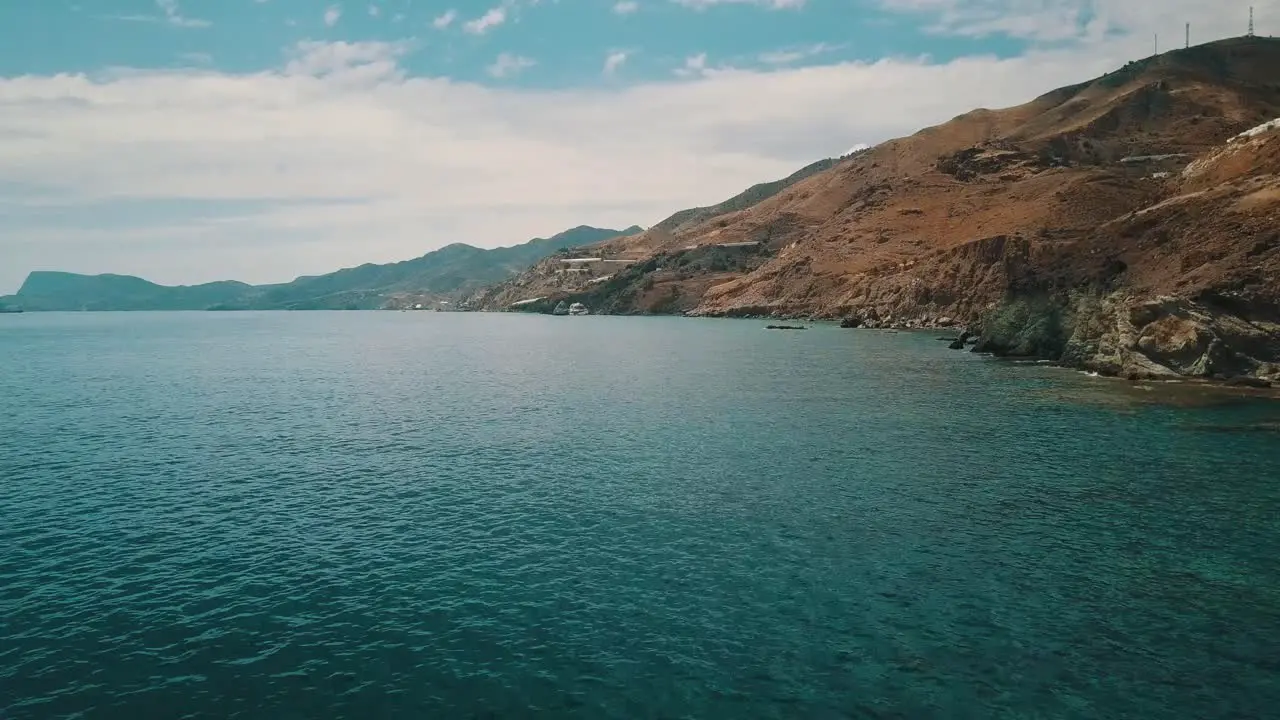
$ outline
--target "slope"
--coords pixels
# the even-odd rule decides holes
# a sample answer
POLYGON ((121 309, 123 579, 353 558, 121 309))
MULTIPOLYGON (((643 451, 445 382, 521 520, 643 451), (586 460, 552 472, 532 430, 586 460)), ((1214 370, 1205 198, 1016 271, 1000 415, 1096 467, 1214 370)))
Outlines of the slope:
POLYGON ((234 302, 252 290, 254 286, 232 281, 217 282, 191 286, 161 286, 136 277, 110 274, 91 276, 49 271, 37 271, 30 274, 16 295, 4 298, 5 302, 31 310, 197 310, 223 303, 234 302))
MULTIPOLYGON (((588 292, 581 300, 622 314, 682 311, 695 304, 710 283, 726 276, 707 273, 739 271, 759 266, 761 258, 757 253, 715 249, 680 258, 676 263, 681 269, 681 277, 691 279, 693 284, 673 296, 663 283, 654 294, 650 275, 655 264, 648 270, 631 266, 638 260, 648 258, 665 267, 659 256, 674 246, 678 234, 751 208, 804 180, 834 167, 842 159, 829 158, 814 162, 783 179, 757 184, 729 199, 715 205, 681 210, 642 232, 635 228, 621 236, 581 249, 583 255, 600 255, 604 262, 585 268, 586 273, 566 272, 560 256, 548 258, 501 284, 484 288, 468 299, 468 305, 485 310, 508 309, 513 302, 540 297, 564 298, 570 293, 588 292), (631 279, 644 281, 644 288, 632 287, 631 279), (650 296, 658 297, 656 303, 645 300, 650 296), (602 294, 608 299, 601 304, 602 294), (626 298, 617 297, 620 291, 626 298)), ((554 302, 518 305, 525 310, 539 310, 554 307, 554 302)))
POLYGON ((1243 143, 1229 138, 1280 116, 1280 40, 1239 37, 1145 59, 1094 80, 1047 93, 1022 106, 1000 110, 981 109, 840 161, 752 205, 708 218, 697 217, 602 247, 631 257, 629 271, 565 293, 615 311, 845 318, 855 325, 923 326, 956 322, 987 331, 983 348, 1002 353, 1042 355, 1113 373, 1280 376, 1271 333, 1279 314, 1277 253, 1276 134, 1261 131, 1243 143), (733 262, 703 263, 698 257, 736 252, 733 262))
POLYGON ((639 227, 617 230, 580 226, 547 238, 538 238, 520 245, 487 250, 456 243, 411 260, 382 265, 368 264, 320 276, 299 278, 291 283, 266 289, 252 300, 253 307, 279 309, 310 309, 354 306, 364 308, 382 307, 400 297, 410 300, 426 300, 453 297, 470 290, 500 281, 556 251, 640 231, 639 227))

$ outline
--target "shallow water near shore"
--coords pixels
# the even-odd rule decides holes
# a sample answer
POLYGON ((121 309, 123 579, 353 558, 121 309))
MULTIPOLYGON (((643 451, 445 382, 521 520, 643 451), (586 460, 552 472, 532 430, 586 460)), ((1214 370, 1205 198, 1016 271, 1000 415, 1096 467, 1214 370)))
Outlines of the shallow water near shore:
POLYGON ((0 661, 0 709, 4 718, 301 717, 1229 718, 1269 716, 1280 701, 1280 444, 1280 403, 1240 395, 1193 403, 1051 367, 1004 363, 949 349, 932 334, 849 331, 818 323, 805 332, 768 331, 757 321, 426 313, 25 313, 0 320, 0 661))

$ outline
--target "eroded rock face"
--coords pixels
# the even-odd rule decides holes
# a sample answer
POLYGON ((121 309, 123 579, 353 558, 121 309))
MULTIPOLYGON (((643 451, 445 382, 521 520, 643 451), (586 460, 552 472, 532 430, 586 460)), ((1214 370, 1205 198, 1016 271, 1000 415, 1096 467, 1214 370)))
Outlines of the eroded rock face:
POLYGON ((1254 316, 1244 317, 1183 298, 1162 298, 1138 300, 1119 295, 1100 300, 1079 302, 1074 310, 1071 335, 1060 359, 1065 363, 1111 375, 1133 376, 1252 377, 1271 380, 1280 378, 1276 362, 1280 357, 1280 327, 1275 318, 1254 316))
POLYGON ((1136 344, 1136 349, 1148 358, 1182 374, 1193 375, 1210 375, 1210 349, 1222 345, 1203 325, 1189 318, 1172 315, 1162 317, 1142 328, 1136 344))

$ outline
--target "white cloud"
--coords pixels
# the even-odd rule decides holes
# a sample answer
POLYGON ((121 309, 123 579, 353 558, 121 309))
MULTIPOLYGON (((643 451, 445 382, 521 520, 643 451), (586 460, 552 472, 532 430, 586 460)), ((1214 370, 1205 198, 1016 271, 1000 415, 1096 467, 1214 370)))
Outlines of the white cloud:
POLYGON ((333 27, 340 21, 342 14, 342 8, 338 5, 331 5, 325 10, 323 17, 324 24, 329 27, 333 27))
POLYGON ((682 77, 692 77, 707 74, 709 70, 706 65, 708 55, 704 52, 686 58, 683 65, 675 70, 675 74, 682 77))
POLYGON ((627 15, 637 12, 639 8, 639 3, 634 0, 620 0, 613 5, 613 12, 620 15, 627 15))
POLYGON ((466 32, 473 34, 484 34, 489 30, 502 24, 507 20, 507 10, 503 7, 493 7, 478 18, 464 23, 463 28, 466 32))
POLYGON ((368 6, 368 14, 372 17, 376 18, 380 16, 382 10, 376 5, 372 4, 368 6))
MULTIPOLYGON (((1205 36, 1193 35, 1193 41, 1228 35, 1243 35, 1246 28, 1248 9, 1253 4, 1263 16, 1280 21, 1280 3, 1275 0, 1220 0, 1211 4, 1200 0, 877 0, 884 9, 917 16, 928 21, 927 29, 933 33, 977 37, 1000 35, 1039 41, 1102 40, 1110 33, 1137 33, 1150 39, 1155 32, 1179 41, 1183 36, 1184 22, 1193 22, 1193 34, 1207 28, 1214 28, 1205 36)), ((1171 41, 1169 48, 1181 44, 1171 41)))
POLYGON ((699 10, 703 10, 714 6, 736 4, 747 4, 759 6, 774 10, 789 9, 798 9, 804 7, 806 0, 672 0, 674 3, 699 10))
POLYGON ((302 41, 293 49, 283 71, 286 76, 324 77, 340 74, 348 81, 353 79, 370 80, 401 76, 397 60, 411 49, 408 43, 366 42, 334 42, 302 41))
POLYGON ((166 23, 175 27, 192 28, 204 28, 209 27, 213 24, 207 20, 187 17, 182 14, 177 0, 155 0, 155 4, 161 15, 122 15, 108 16, 108 19, 155 23, 166 23))
POLYGON ((626 62, 629 56, 629 52, 620 50, 610 52, 606 57, 603 68, 603 72, 607 75, 611 75, 626 62))
MULTIPOLYGON (((875 144, 976 108, 1022 103, 1053 88, 1088 79, 1150 53, 1150 33, 1142 30, 1037 49, 1019 57, 974 56, 944 63, 906 58, 758 71, 710 68, 707 56, 689 58, 687 77, 615 87, 545 90, 495 87, 434 77, 409 77, 398 62, 412 48, 381 43, 311 43, 296 47, 279 69, 232 75, 205 69, 0 77, 0 290, 14 290, 27 271, 39 268, 140 273, 162 282, 196 282, 226 277, 266 283, 354 264, 408 258, 456 240, 492 246, 551 234, 582 223, 604 226, 651 225, 677 209, 718 202, 755 183, 784 176, 817 158, 845 153, 853 140, 875 144), (129 208, 128 218, 108 227, 100 221, 103 208, 129 208)), ((1180 5, 1184 0, 1168 0, 1180 4, 1176 15, 1149 4, 1151 23, 1180 31, 1185 17, 1199 42, 1241 33, 1235 7, 1180 5)), ((1260 30, 1277 14, 1272 5, 1258 8, 1260 30)), ((1124 27, 1126 17, 1110 16, 1107 28, 1124 27)))
POLYGON ((871 146, 866 143, 857 143, 849 148, 842 156, 846 156, 869 149, 871 146))
POLYGON ((515 75, 528 68, 532 67, 537 63, 532 59, 507 53, 500 53, 493 63, 486 68, 489 75, 496 78, 503 78, 515 75))
POLYGON ((442 30, 450 26, 457 17, 457 11, 453 9, 450 9, 433 19, 432 25, 435 29, 442 30))
POLYGON ((773 65, 781 65, 790 64, 811 57, 838 49, 839 46, 826 43, 816 43, 811 45, 762 53, 757 57, 760 62, 773 65))

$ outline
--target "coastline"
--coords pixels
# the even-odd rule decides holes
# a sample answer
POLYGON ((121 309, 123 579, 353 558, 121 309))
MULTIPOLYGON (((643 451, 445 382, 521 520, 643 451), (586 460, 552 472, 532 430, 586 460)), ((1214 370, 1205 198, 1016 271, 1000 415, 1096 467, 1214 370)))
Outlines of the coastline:
MULTIPOLYGON (((1075 361, 1044 354, 1021 354, 1005 352, 974 330, 980 327, 977 323, 958 323, 944 317, 942 324, 933 318, 914 319, 849 327, 847 318, 797 313, 761 313, 758 308, 755 313, 656 312, 592 312, 594 316, 623 317, 671 317, 744 320, 767 322, 802 322, 816 326, 886 333, 934 334, 938 343, 966 339, 962 348, 952 345, 948 352, 968 352, 982 357, 1011 363, 1053 367, 1119 383, 1116 387, 1134 387, 1188 393, 1210 393, 1223 398, 1258 398, 1280 401, 1280 387, 1269 379, 1245 375, 1223 376, 1181 374, 1162 367, 1163 372, 1117 372, 1113 365, 1075 361)), ((90 310, 60 311, 25 310, 25 314, 60 314, 216 312, 207 310, 90 310)), ((275 312, 361 312, 361 310, 309 310, 280 309, 219 311, 236 313, 275 312)), ((454 312, 506 314, 549 314, 536 311, 469 309, 454 312)), ((397 312, 397 309, 383 308, 364 312, 397 312)))

